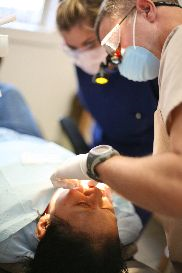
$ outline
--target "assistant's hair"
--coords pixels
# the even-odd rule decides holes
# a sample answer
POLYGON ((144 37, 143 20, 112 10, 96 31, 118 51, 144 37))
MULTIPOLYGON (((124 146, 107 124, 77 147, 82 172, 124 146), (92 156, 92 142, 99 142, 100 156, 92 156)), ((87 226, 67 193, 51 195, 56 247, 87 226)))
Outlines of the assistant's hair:
POLYGON ((103 0, 61 0, 59 6, 58 6, 56 19, 58 28, 61 31, 68 31, 75 25, 86 21, 90 27, 94 28, 95 21, 99 11, 100 6, 103 0))
POLYGON ((121 256, 121 249, 119 237, 113 238, 110 236, 93 238, 87 233, 75 231, 70 224, 63 220, 54 218, 48 228, 45 235, 38 245, 34 259, 29 261, 27 265, 27 273, 101 273, 114 273, 127 272, 126 266, 121 256))
MULTIPOLYGON (((120 19, 128 14, 132 9, 132 8, 136 6, 136 0, 104 0, 100 8, 95 24, 95 30, 99 41, 99 31, 102 20, 106 17, 116 18, 120 18, 120 19)), ((168 2, 178 4, 178 0, 163 0, 163 2, 168 2)), ((155 0, 152 2, 161 2, 161 0, 155 0)))

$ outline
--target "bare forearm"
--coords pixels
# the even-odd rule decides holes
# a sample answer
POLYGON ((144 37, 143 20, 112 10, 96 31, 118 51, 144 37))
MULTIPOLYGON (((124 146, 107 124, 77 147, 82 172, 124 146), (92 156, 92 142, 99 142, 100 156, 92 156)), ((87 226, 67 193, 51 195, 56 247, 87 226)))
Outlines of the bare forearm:
POLYGON ((115 156, 101 164, 100 163, 96 169, 100 176, 102 181, 106 183, 119 193, 136 204, 142 207, 152 211, 175 217, 182 217, 182 156, 168 153, 160 155, 140 158, 132 158, 115 156))

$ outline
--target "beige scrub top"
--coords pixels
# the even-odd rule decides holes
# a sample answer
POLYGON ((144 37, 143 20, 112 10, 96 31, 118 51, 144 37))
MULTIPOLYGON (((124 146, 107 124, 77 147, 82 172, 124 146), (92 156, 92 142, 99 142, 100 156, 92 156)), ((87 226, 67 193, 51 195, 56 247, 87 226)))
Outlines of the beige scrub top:
MULTIPOLYGON (((174 29, 168 37, 164 45, 161 58, 161 62, 159 78, 160 97, 159 102, 158 108, 155 114, 155 126, 154 149, 154 154, 164 153, 169 151, 169 136, 167 132, 166 125, 167 122, 170 117, 170 114, 172 110, 182 103, 182 25, 180 25, 174 29)), ((176 272, 182 272, 182 219, 177 219, 162 217, 162 220, 166 234, 170 255, 171 260, 178 263, 178 270, 176 266, 176 272)))

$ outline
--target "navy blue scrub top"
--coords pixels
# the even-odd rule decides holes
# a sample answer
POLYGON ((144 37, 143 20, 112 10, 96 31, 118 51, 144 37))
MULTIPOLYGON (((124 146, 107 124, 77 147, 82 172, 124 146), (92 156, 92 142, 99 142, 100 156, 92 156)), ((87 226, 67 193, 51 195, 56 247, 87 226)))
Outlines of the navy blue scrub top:
POLYGON ((154 113, 157 107, 157 100, 158 88, 157 79, 155 80, 140 83, 131 81, 121 76, 118 71, 111 73, 109 83, 105 85, 92 84, 92 77, 76 66, 79 87, 78 92, 78 96, 82 105, 91 113, 96 122, 95 135, 93 142, 93 146, 103 144, 107 144, 112 146, 120 152, 121 154, 131 156, 143 156, 152 153, 153 148, 154 128, 154 113))

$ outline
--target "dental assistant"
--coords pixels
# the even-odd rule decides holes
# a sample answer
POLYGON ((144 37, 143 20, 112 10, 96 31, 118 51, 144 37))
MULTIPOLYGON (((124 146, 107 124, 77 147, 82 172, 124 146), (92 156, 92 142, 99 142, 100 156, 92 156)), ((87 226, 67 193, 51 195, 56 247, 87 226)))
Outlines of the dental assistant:
MULTIPOLYGON (((82 177, 88 175, 93 178, 103 181, 109 185, 115 190, 133 202, 145 208, 163 215, 162 219, 166 235, 171 260, 174 266, 174 272, 182 272, 182 197, 182 83, 181 79, 182 61, 182 10, 177 1, 172 1, 130 0, 126 1, 118 0, 107 0, 103 6, 97 22, 97 28, 100 39, 105 47, 110 50, 126 49, 123 55, 123 60, 119 67, 120 73, 131 79, 136 80, 141 77, 146 80, 145 67, 148 71, 150 76, 155 70, 159 75, 159 87, 160 87, 158 108, 155 114, 155 130, 154 155, 141 158, 131 158, 120 155, 111 148, 105 146, 96 148, 86 155, 77 156, 74 163, 75 171, 69 172, 72 162, 68 162, 58 170, 57 176, 60 179, 66 177, 82 177), (119 29, 119 39, 115 39, 114 48, 112 48, 111 38, 116 29, 119 29), (160 60, 160 67, 159 72, 157 63, 156 58, 160 60), (136 71, 135 63, 140 62, 140 65, 136 71), (110 31, 115 27, 114 31, 110 31), (138 53, 140 57, 138 60, 138 53)), ((56 180, 56 174, 51 178, 56 180)))

